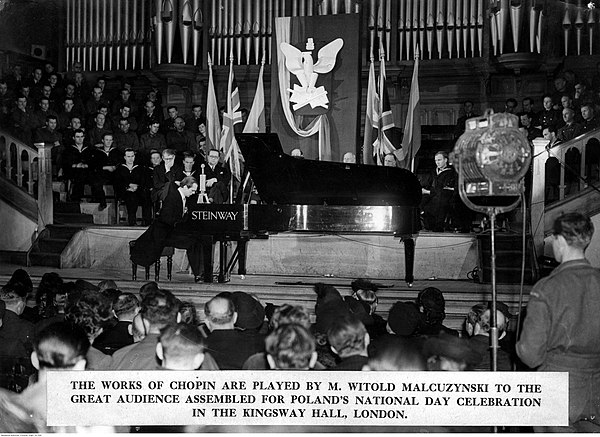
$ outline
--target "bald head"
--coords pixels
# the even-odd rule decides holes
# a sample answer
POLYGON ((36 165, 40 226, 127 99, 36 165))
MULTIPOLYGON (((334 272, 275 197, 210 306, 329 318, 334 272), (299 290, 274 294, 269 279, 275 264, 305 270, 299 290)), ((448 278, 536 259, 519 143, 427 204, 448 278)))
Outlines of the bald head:
POLYGON ((219 330, 234 329, 234 326, 237 319, 237 313, 235 310, 235 306, 232 300, 228 296, 217 295, 205 304, 204 310, 206 317, 206 323, 210 330, 219 330))

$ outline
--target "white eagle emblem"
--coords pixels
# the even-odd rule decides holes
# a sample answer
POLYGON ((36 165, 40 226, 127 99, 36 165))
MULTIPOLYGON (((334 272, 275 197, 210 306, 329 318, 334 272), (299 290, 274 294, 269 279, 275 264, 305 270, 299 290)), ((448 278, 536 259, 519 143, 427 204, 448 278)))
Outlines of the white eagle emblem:
POLYGON ((313 63, 312 52, 314 46, 312 38, 309 38, 307 44, 307 51, 303 52, 288 43, 282 42, 280 45, 281 50, 285 56, 285 64, 288 70, 296 76, 302 86, 295 84, 293 89, 287 89, 291 94, 290 100, 293 104, 293 110, 295 111, 308 104, 313 108, 320 106, 327 109, 329 101, 327 97, 327 92, 323 86, 314 88, 319 74, 324 74, 330 72, 335 65, 336 57, 343 45, 343 40, 340 38, 334 40, 323 47, 319 50, 317 63, 313 63))

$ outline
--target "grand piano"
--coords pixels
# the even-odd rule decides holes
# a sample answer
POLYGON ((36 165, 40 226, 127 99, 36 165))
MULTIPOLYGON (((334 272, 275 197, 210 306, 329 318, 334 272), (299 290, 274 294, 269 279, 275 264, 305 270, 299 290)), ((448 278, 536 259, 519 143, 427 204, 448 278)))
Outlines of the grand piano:
MULTIPOLYGON (((284 153, 276 134, 235 134, 245 162, 245 172, 248 172, 260 198, 260 202, 255 204, 244 203, 234 204, 188 204, 191 219, 186 225, 191 232, 204 237, 204 272, 212 272, 213 256, 212 242, 221 241, 219 282, 226 282, 235 263, 238 263, 238 274, 246 274, 247 241, 252 238, 268 238, 268 233, 285 232, 351 233, 388 233, 403 239, 405 254, 405 281, 412 286, 415 247, 414 238, 420 228, 420 215, 421 187, 415 175, 409 171, 397 168, 310 160, 294 158, 284 153), (231 259, 227 255, 227 241, 238 241, 231 259)), ((205 275, 205 282, 212 282, 212 275, 205 275)))

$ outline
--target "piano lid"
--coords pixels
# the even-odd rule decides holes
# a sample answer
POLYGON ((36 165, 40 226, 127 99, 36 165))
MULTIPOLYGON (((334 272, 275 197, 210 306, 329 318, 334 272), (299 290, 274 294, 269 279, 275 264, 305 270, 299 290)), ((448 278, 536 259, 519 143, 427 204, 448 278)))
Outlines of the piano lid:
POLYGON ((284 153, 277 134, 253 134, 235 134, 247 167, 262 200, 269 204, 328 205, 382 205, 419 206, 421 199, 421 186, 416 176, 408 170, 390 167, 311 160, 294 158, 284 153))

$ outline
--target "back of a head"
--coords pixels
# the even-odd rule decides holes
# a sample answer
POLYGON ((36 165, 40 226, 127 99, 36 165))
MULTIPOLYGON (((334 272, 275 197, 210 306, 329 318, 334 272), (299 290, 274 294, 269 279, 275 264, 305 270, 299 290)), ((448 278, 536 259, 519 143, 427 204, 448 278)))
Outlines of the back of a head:
POLYGON ((276 308, 270 320, 270 326, 271 330, 275 330, 280 326, 286 324, 298 324, 308 330, 311 326, 310 315, 302 306, 293 306, 289 304, 285 304, 276 308))
POLYGON ((442 322, 445 318, 445 300, 441 291, 435 287, 427 287, 420 292, 417 298, 417 305, 423 308, 423 312, 425 319, 425 323, 433 325, 442 322))
POLYGON ((280 369, 295 369, 297 370, 310 368, 316 348, 316 344, 313 336, 304 328, 297 324, 288 324, 280 326, 265 339, 265 348, 267 353, 274 362, 275 368, 280 369))
POLYGON ((48 272, 43 275, 38 286, 36 293, 36 302, 39 307, 51 307, 54 303, 54 299, 56 295, 62 293, 63 281, 61 277, 55 272, 48 272))
POLYGON ((427 370, 427 362, 425 358, 415 342, 404 338, 397 337, 391 339, 377 349, 376 353, 369 360, 367 366, 367 370, 378 371, 422 371, 427 370))
POLYGON ((421 315, 417 306, 414 302, 405 302, 397 301, 390 309, 388 316, 388 322, 387 324, 390 330, 395 334, 399 336, 412 336, 417 332, 421 319, 421 315))
POLYGON ((191 302, 187 301, 182 301, 179 308, 179 312, 181 315, 181 322, 195 326, 199 325, 199 322, 197 314, 196 306, 191 302))
POLYGON ((366 352, 367 343, 366 341, 367 330, 361 321, 352 315, 348 315, 337 319, 331 323, 327 332, 327 338, 330 344, 336 351, 341 358, 366 352))
POLYGON ((487 308, 487 304, 481 304, 481 303, 472 306, 466 316, 464 324, 465 330, 469 336, 473 336, 475 326, 480 320, 482 315, 487 308))
POLYGON ((140 303, 137 297, 132 293, 127 292, 125 293, 121 293, 116 299, 113 304, 113 310, 118 319, 119 318, 131 315, 135 315, 140 307, 140 303))
POLYGON ((0 298, 5 304, 6 308, 17 313, 19 315, 21 314, 25 307, 27 292, 25 288, 20 284, 5 284, 0 291, 0 298))
POLYGON ((14 271, 12 275, 7 284, 12 285, 17 285, 25 290, 26 290, 26 294, 32 293, 33 289, 33 284, 31 279, 28 273, 23 269, 19 268, 14 271))
POLYGON ((261 327, 265 318, 265 310, 261 303, 253 296, 247 293, 240 291, 235 291, 231 296, 238 314, 235 326, 241 329, 247 330, 245 329, 255 330, 261 327))
POLYGON ((177 323, 177 318, 179 307, 176 299, 171 292, 164 290, 157 290, 149 293, 142 300, 140 313, 146 321, 150 323, 153 328, 157 328, 159 329, 169 324, 177 323))
MULTIPOLYGON (((197 356, 204 353, 204 340, 200 332, 196 327, 186 323, 179 323, 165 326, 160 333, 159 340, 162 350, 163 360, 163 367, 172 368, 183 370, 187 369, 192 370, 198 367, 193 363, 197 356)), ((196 365, 201 365, 201 362, 196 365)))
POLYGON ((157 283, 153 281, 151 281, 141 286, 140 289, 139 293, 142 300, 143 300, 145 296, 151 292, 159 290, 159 287, 157 283))
POLYGON ((79 326, 75 324, 67 322, 58 322, 51 325, 42 330, 34 340, 34 349, 36 353, 40 369, 71 369, 80 361, 86 357, 90 344, 86 332, 79 326))
POLYGON ((228 296, 221 294, 214 297, 205 303, 204 310, 207 320, 213 326, 227 326, 234 323, 235 307, 233 300, 228 296))
POLYGON ((555 220, 553 228, 553 234, 563 236, 569 245, 582 250, 585 250, 589 245, 594 232, 594 226, 589 218, 579 213, 574 212, 561 215, 555 220))
POLYGON ((108 280, 103 280, 98 283, 98 285, 99 291, 103 291, 107 289, 113 289, 118 290, 118 287, 115 281, 110 279, 106 279, 108 280))
POLYGON ((65 320, 73 323, 81 327, 91 339, 98 335, 101 329, 104 328, 107 322, 112 319, 112 306, 108 299, 99 292, 88 290, 84 290, 72 298, 70 296, 65 312, 65 320))

